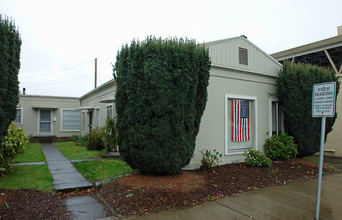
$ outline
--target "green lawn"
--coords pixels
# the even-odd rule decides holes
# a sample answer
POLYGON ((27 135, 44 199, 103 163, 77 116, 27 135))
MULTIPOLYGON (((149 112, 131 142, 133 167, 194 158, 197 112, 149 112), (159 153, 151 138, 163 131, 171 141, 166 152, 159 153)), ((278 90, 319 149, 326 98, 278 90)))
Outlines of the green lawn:
POLYGON ((101 160, 90 161, 78 162, 74 162, 73 164, 78 171, 90 181, 93 182, 97 180, 104 180, 108 178, 117 176, 127 174, 134 172, 127 163, 120 159, 105 159, 101 160))
POLYGON ((27 165, 23 166, 13 166, 13 172, 2 177, 0 177, 0 188, 5 189, 13 189, 34 188, 43 191, 50 191, 54 190, 53 181, 48 168, 47 165, 27 165))
POLYGON ((93 158, 98 157, 103 153, 105 152, 105 150, 97 151, 88 151, 86 147, 84 146, 79 146, 74 142, 58 142, 53 144, 61 151, 64 156, 70 160, 79 159, 93 158))
POLYGON ((14 163, 25 162, 41 162, 45 161, 45 157, 42 150, 41 145, 40 143, 27 143, 25 146, 25 150, 23 153, 16 155, 16 156, 13 161, 14 163))

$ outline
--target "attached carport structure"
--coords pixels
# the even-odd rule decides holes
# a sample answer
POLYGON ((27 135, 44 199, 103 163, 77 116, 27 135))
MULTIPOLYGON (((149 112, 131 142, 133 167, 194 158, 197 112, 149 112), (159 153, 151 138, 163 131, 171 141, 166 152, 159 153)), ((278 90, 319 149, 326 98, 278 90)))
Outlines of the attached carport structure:
MULTIPOLYGON (((283 61, 288 60, 293 63, 307 63, 319 66, 332 68, 341 81, 342 75, 342 25, 337 28, 338 36, 333 37, 316 42, 294 48, 276 53, 270 55, 277 60, 282 63, 283 61)), ((342 157, 342 135, 340 135, 342 128, 342 118, 338 117, 333 128, 333 131, 329 133, 325 147, 326 150, 325 153, 332 156, 337 156, 342 157)), ((342 95, 338 95, 337 99, 336 112, 338 113, 342 113, 342 95)))

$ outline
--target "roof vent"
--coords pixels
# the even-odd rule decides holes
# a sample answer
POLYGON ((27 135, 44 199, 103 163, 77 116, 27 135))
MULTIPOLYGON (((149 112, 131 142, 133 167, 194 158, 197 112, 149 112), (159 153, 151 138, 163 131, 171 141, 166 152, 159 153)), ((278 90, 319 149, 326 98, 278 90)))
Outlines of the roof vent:
POLYGON ((240 36, 243 37, 247 39, 247 36, 243 35, 240 36))
POLYGON ((341 36, 342 34, 342 25, 338 27, 337 28, 338 36, 341 36))

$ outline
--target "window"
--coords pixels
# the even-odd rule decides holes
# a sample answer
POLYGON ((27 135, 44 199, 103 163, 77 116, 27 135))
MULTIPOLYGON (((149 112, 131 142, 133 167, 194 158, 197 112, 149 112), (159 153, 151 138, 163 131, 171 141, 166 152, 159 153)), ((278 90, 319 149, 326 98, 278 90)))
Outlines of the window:
POLYGON ((113 105, 111 104, 112 105, 107 105, 106 108, 106 118, 112 118, 113 116, 113 105))
POLYGON ((239 47, 239 64, 248 65, 248 50, 244 48, 239 47))
POLYGON ((278 101, 271 100, 271 118, 272 116, 271 123, 271 128, 272 134, 269 135, 279 134, 283 132, 283 116, 281 108, 278 101))
POLYGON ((78 110, 64 110, 66 109, 62 110, 62 118, 61 116, 62 124, 62 131, 79 131, 80 129, 80 111, 78 110))
POLYGON ((228 155, 243 154, 246 150, 251 149, 256 149, 257 137, 257 133, 256 126, 257 122, 256 113, 257 98, 255 97, 234 95, 225 95, 225 154, 228 155))
POLYGON ((85 119, 86 115, 86 113, 84 110, 82 113, 82 131, 86 131, 85 127, 86 129, 86 117, 85 119))
POLYGON ((14 121, 13 122, 17 124, 22 124, 22 108, 17 108, 16 117, 14 121))
POLYGON ((94 124, 95 128, 98 127, 99 127, 99 108, 95 108, 94 117, 94 124))

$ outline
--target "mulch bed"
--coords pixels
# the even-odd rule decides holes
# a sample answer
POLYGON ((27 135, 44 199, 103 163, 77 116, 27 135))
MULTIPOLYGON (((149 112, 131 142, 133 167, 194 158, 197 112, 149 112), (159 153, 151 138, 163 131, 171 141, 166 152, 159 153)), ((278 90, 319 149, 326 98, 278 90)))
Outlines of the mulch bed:
MULTIPOLYGON (((302 159, 294 159, 286 162, 273 162, 272 168, 251 168, 243 163, 222 165, 211 170, 204 170, 182 171, 177 175, 173 176, 153 176, 138 174, 127 175, 107 184, 95 190, 106 202, 114 212, 110 215, 122 216, 140 215, 178 207, 180 208, 194 206, 210 200, 214 200, 228 196, 234 196, 240 193, 254 190, 265 187, 270 187, 313 178, 317 176, 318 169, 318 165, 302 159)), ((0 219, 69 219, 70 217, 64 204, 63 198, 77 195, 90 194, 101 202, 98 198, 93 189, 90 190, 66 194, 58 194, 47 192, 41 192, 33 190, 0 190, 0 219)), ((330 173, 335 171, 325 167, 325 172, 330 173)), ((106 205, 103 206, 109 211, 106 205)))
MULTIPOLYGON (((255 190, 259 188, 270 187, 313 178, 317 175, 318 169, 318 165, 312 162, 301 159, 293 159, 286 162, 273 162, 272 168, 252 168, 242 163, 222 165, 211 170, 204 170, 182 171, 177 176, 165 176, 159 177, 140 174, 129 175, 118 179, 114 182, 108 183, 97 191, 101 196, 111 207, 117 216, 141 215, 149 213, 157 212, 171 208, 182 208, 197 205, 209 200, 214 200, 228 196, 234 196, 240 193, 255 190)), ((324 171, 327 173, 336 172, 325 167, 324 171)))
POLYGON ((42 192, 30 189, 28 190, 4 190, 0 189, 0 219, 64 219, 68 219, 69 214, 68 214, 65 206, 63 201, 55 194, 50 192, 42 192))

